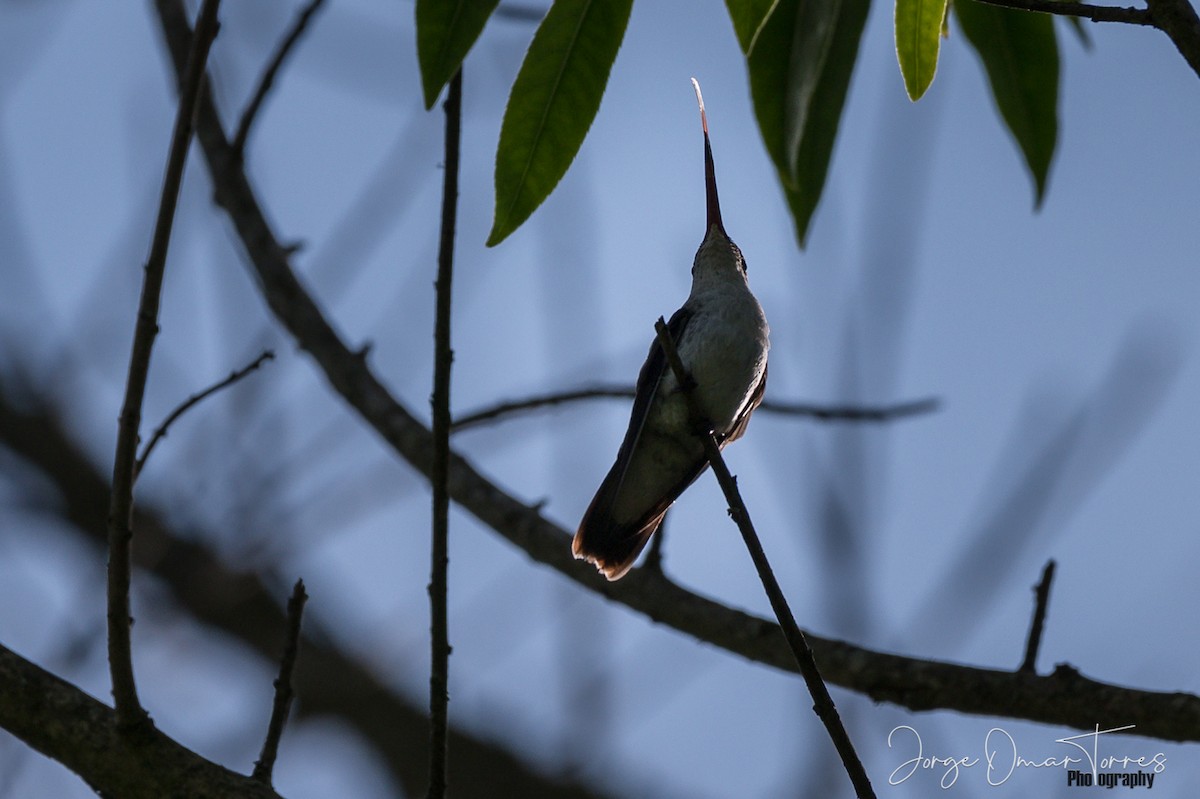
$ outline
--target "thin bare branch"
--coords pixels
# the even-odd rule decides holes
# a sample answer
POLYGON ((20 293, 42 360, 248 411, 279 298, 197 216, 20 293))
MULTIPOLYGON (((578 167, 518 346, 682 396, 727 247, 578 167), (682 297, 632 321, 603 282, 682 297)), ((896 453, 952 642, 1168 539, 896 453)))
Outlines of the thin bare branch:
POLYGON ((207 57, 218 30, 217 11, 221 0, 205 0, 197 17, 196 30, 180 85, 180 99, 171 139, 158 213, 145 271, 118 430, 108 522, 109 557, 107 598, 108 650, 113 693, 118 720, 124 729, 149 723, 149 719, 138 698, 132 663, 131 640, 130 586, 133 495, 136 456, 144 396, 154 342, 158 331, 158 316, 163 277, 178 196, 192 134, 196 105, 205 78, 207 57))
POLYGON ((1055 560, 1051 559, 1046 563, 1039 583, 1034 587, 1035 599, 1035 606, 1022 664, 1019 669, 1020 672, 1032 674, 1036 673, 1036 661, 1042 638, 1050 591, 1056 566, 1055 560))
POLYGON ((241 369, 233 371, 224 379, 204 390, 191 396, 172 411, 154 432, 135 464, 134 475, 135 482, 140 475, 148 458, 161 438, 165 438, 170 426, 188 410, 210 396, 232 385, 258 369, 267 361, 275 359, 274 351, 265 350, 253 361, 241 369))
POLYGON ((307 29, 310 21, 326 0, 312 0, 298 13, 288 33, 280 43, 267 67, 261 77, 252 98, 243 112, 233 142, 233 146, 238 158, 243 158, 248 136, 260 108, 271 88, 284 62, 307 29))
POLYGON ((462 67, 451 78, 445 104, 444 182, 436 291, 434 380, 431 398, 433 435, 431 579, 429 589, 431 607, 430 736, 430 780, 427 796, 431 799, 443 799, 447 789, 449 644, 448 631, 448 528, 449 494, 448 486, 450 415, 450 382, 453 353, 451 346, 451 309, 454 245, 457 211, 461 119, 462 67))
MULTIPOLYGON (((825 406, 808 403, 790 403, 768 400, 763 401, 757 412, 813 418, 822 421, 860 421, 883 422, 910 416, 934 412, 941 406, 938 398, 926 398, 887 406, 825 406)), ((587 400, 605 398, 634 398, 633 387, 596 385, 577 389, 535 395, 524 399, 501 402, 463 415, 453 422, 452 431, 457 433, 470 428, 532 410, 587 400)))
POLYGON ((585 400, 603 398, 631 398, 635 395, 632 388, 624 386, 593 386, 579 389, 535 395, 525 399, 506 401, 465 414, 453 422, 452 431, 457 433, 470 428, 532 410, 585 400))
POLYGON ((1095 22, 1117 22, 1131 24, 1153 26, 1151 15, 1147 9, 1098 5, 1066 0, 977 0, 978 2, 1010 9, 1067 16, 1074 16, 1089 19, 1095 22))
POLYGON ((284 646, 280 662, 279 674, 274 683, 274 701, 267 734, 258 760, 252 773, 252 778, 269 786, 272 784, 272 775, 282 734, 289 715, 293 697, 292 678, 298 654, 303 610, 308 597, 302 580, 297 580, 287 606, 287 621, 284 646))
MULTIPOLYGON (((874 799, 875 792, 826 686, 804 634, 798 626, 770 565, 734 478, 728 470, 715 437, 710 428, 701 432, 697 424, 697 432, 703 444, 706 456, 727 500, 730 514, 741 533, 782 631, 783 635, 814 701, 814 710, 824 725, 837 750, 859 799, 874 799)), ((695 395, 696 383, 681 361, 664 319, 660 316, 655 326, 659 343, 679 385, 684 391, 692 420, 697 423, 704 417, 695 395)))

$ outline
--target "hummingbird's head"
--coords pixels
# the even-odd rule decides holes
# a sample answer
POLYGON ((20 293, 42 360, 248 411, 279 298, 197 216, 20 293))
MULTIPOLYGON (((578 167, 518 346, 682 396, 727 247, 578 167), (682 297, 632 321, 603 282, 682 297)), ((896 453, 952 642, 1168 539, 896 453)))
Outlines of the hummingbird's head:
POLYGON ((715 170, 703 99, 698 82, 693 77, 692 82, 695 90, 700 110, 704 141, 706 200, 706 232, 696 255, 692 271, 693 278, 714 278, 737 277, 745 281, 746 265, 742 253, 725 232, 721 215, 715 175, 715 170))

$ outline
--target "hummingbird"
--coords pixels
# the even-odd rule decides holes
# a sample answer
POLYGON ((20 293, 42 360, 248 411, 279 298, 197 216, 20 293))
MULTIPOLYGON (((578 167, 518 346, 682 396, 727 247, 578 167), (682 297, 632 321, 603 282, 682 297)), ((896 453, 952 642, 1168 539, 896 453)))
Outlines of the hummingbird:
MULTIPOLYGON (((703 433, 712 432, 721 448, 744 435, 750 416, 762 400, 766 382, 769 329, 764 312, 749 287, 744 255, 726 233, 721 216, 706 114, 699 83, 693 79, 703 129, 707 217, 705 234, 693 261, 691 294, 668 322, 668 333, 694 383, 694 397, 703 415, 703 433)), ((573 556, 593 563, 611 582, 625 575, 660 524, 667 510, 709 465, 686 398, 656 338, 639 373, 629 426, 614 463, 584 515, 572 542, 573 556)))

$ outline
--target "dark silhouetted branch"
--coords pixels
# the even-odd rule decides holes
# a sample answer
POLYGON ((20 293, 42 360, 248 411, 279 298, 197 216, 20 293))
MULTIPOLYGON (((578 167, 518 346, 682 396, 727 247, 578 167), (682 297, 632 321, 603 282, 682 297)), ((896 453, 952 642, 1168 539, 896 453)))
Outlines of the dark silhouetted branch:
POLYGON ((976 0, 980 2, 1008 9, 1086 18, 1094 22, 1115 22, 1149 26, 1153 26, 1150 13, 1147 9, 1098 5, 1067 0, 976 0))
POLYGON ((263 102, 273 86, 276 77, 284 62, 306 30, 312 18, 326 0, 311 0, 297 15, 292 27, 279 45, 267 67, 262 74, 256 89, 242 115, 232 143, 238 158, 243 158, 248 136, 260 108, 263 102))
POLYGON ((98 795, 126 799, 156 799, 185 796, 194 799, 227 799, 234 796, 249 799, 278 799, 278 795, 268 786, 206 760, 146 723, 132 733, 115 711, 71 685, 0 645, 0 726, 37 751, 61 763, 80 776, 98 795))
POLYGON ((427 795, 430 799, 440 799, 446 795, 447 780, 449 645, 448 630, 448 524, 449 502, 448 480, 450 415, 450 382, 453 353, 451 346, 451 309, 454 243, 457 209, 461 116, 462 67, 451 78, 445 103, 444 178, 436 291, 434 377, 431 397, 433 434, 431 578, 429 589, 431 607, 430 736, 430 780, 427 795))
POLYGON ((1023 661, 1019 669, 1023 673, 1036 673, 1036 661, 1043 633, 1051 586, 1056 566, 1055 561, 1052 559, 1047 561, 1039 583, 1034 587, 1035 601, 1035 606, 1032 618, 1023 661))
POLYGON ((697 433, 703 444, 705 454, 727 500, 729 512, 742 536, 789 648, 814 701, 814 710, 824 725, 837 750, 859 799, 873 799, 876 794, 825 684, 804 634, 798 626, 770 565, 734 478, 729 471, 711 428, 701 431, 698 423, 704 418, 695 395, 696 383, 681 361, 664 319, 660 316, 655 326, 659 344, 663 350, 667 361, 685 395, 692 420, 697 423, 697 433))
POLYGON ((117 717, 124 728, 150 722, 138 698, 132 664, 131 641, 132 619, 129 604, 133 498, 136 458, 143 402, 153 346, 158 330, 158 316, 163 277, 178 196, 192 134, 196 104, 205 77, 207 56, 218 29, 217 14, 220 0, 206 0, 200 9, 185 69, 181 72, 180 99, 170 146, 156 222, 142 286, 115 451, 108 528, 109 555, 107 592, 108 654, 117 717))
POLYGON ((252 362, 241 369, 233 371, 224 379, 201 392, 191 396, 172 411, 154 432, 135 464, 134 479, 138 478, 148 458, 160 439, 165 438, 170 426, 180 417, 191 408, 208 397, 234 384, 262 366, 267 360, 273 360, 275 356, 273 351, 267 349, 252 362))
POLYGON ((1067 0, 975 0, 987 4, 1010 9, 1084 18, 1097 22, 1113 22, 1155 27, 1167 35, 1193 70, 1200 77, 1200 19, 1189 0, 1147 0, 1147 8, 1121 7, 1089 4, 1067 0))
POLYGON ((252 778, 270 786, 272 782, 272 776, 279 745, 290 711, 293 698, 292 677, 298 654, 303 609, 308 598, 302 580, 297 580, 287 606, 287 624, 283 651, 280 661, 279 673, 274 683, 274 700, 266 737, 259 757, 252 772, 252 778))
POLYGON ((1180 53, 1195 72, 1200 76, 1200 20, 1194 7, 1188 0, 1146 0, 1148 8, 1152 16, 1154 26, 1168 35, 1176 46, 1180 53))

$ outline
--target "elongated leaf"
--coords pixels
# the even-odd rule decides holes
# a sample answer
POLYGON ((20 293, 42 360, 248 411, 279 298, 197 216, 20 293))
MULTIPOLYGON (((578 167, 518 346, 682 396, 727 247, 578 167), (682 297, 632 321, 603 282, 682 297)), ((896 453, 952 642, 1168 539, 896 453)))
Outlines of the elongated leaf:
MULTIPOLYGON (((803 247, 811 217, 821 195, 870 0, 777 0, 755 34, 747 59, 753 102, 764 144, 775 165, 793 216, 798 241, 803 247)), ((735 29, 746 24, 746 15, 734 19, 735 29)))
POLYGON ((1028 13, 995 7, 976 2, 955 2, 954 9, 964 33, 983 61, 998 109, 1021 150, 1035 184, 1035 205, 1040 205, 1044 195, 1048 173, 1057 142, 1058 118, 1059 53, 1052 18, 1048 15, 1028 13))
POLYGON ((491 14, 500 0, 417 0, 415 10, 418 60, 426 109, 432 108, 442 90, 457 70, 482 31, 491 14))
POLYGON ((632 0, 556 0, 536 33, 512 88, 502 124, 495 168, 496 211, 487 246, 496 245, 521 225, 554 189, 577 154, 597 111, 630 15, 632 0))
POLYGON ((897 56, 909 98, 915 102, 923 95, 932 82, 936 73, 942 31, 948 0, 896 0, 894 21, 897 56))

